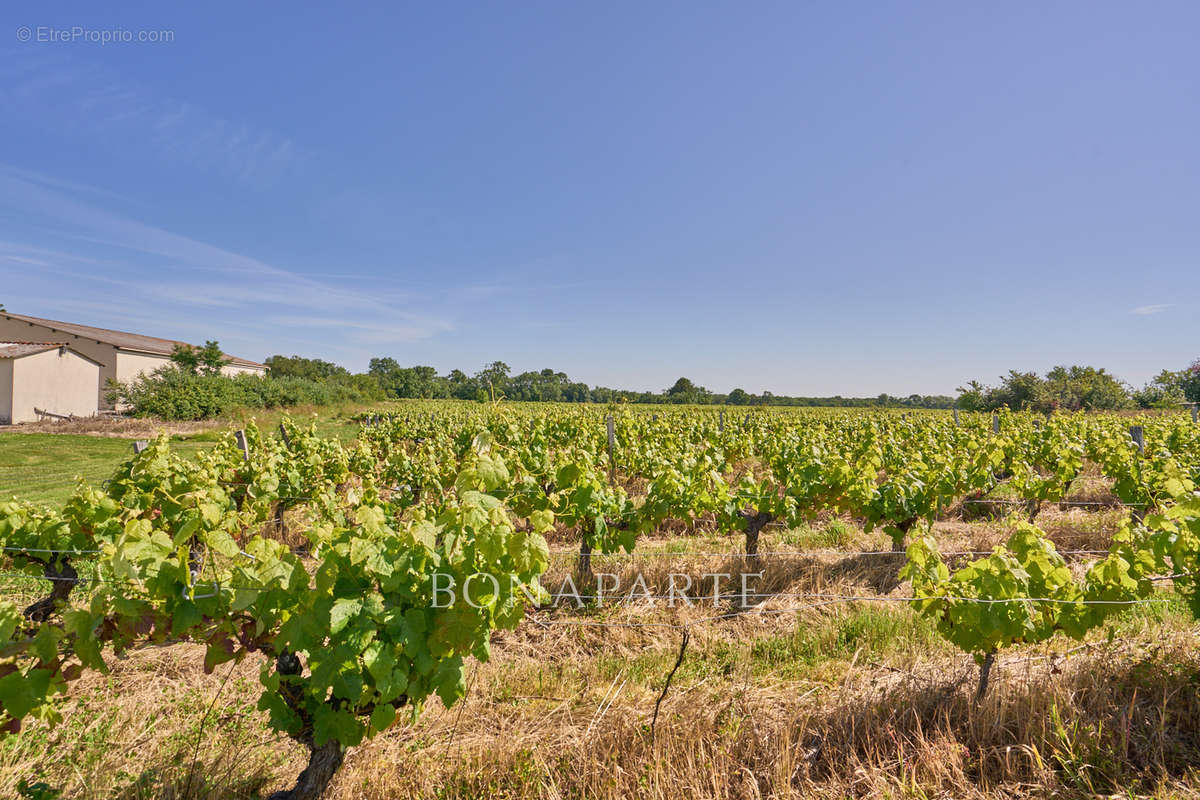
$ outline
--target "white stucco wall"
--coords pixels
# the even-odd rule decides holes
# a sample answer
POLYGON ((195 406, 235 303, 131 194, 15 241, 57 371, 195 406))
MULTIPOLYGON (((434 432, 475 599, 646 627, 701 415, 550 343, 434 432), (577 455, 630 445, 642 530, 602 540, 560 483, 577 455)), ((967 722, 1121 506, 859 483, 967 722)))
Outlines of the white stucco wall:
MULTIPOLYGON (((0 341, 36 341, 65 342, 74 350, 92 359, 100 364, 96 390, 99 408, 109 409, 114 406, 105 399, 107 381, 112 379, 125 383, 142 373, 149 373, 169 362, 169 355, 139 352, 119 349, 114 346, 38 324, 15 320, 0 316, 0 341)), ((228 365, 222 369, 224 374, 231 375, 247 372, 263 375, 266 370, 242 366, 228 365)))
MULTIPOLYGON (((169 356, 145 353, 120 349, 116 350, 116 380, 124 383, 129 381, 140 374, 149 374, 158 369, 171 363, 169 356)), ((264 375, 266 370, 237 365, 227 364, 222 369, 222 374, 230 376, 245 373, 264 375)))
POLYGON ((266 375, 266 368, 256 368, 240 365, 227 364, 222 369, 222 374, 229 376, 241 374, 251 374, 261 376, 266 375))
POLYGON ((35 408, 61 415, 94 416, 98 408, 98 398, 95 389, 99 374, 98 365, 76 353, 62 348, 55 348, 44 352, 13 359, 3 359, 11 364, 11 422, 17 423, 37 420, 35 408))
POLYGON ((170 356, 164 355, 152 354, 123 350, 116 350, 116 360, 115 377, 118 382, 126 383, 143 373, 147 375, 164 366, 171 364, 170 356))
POLYGON ((116 350, 113 346, 40 325, 10 319, 0 316, 0 341, 36 341, 65 342, 74 350, 96 361, 101 365, 97 382, 97 399, 100 408, 112 408, 104 399, 104 386, 108 379, 115 378, 116 350))
POLYGON ((0 360, 0 424, 11 424, 12 408, 12 381, 13 371, 12 367, 14 359, 6 358, 0 360))

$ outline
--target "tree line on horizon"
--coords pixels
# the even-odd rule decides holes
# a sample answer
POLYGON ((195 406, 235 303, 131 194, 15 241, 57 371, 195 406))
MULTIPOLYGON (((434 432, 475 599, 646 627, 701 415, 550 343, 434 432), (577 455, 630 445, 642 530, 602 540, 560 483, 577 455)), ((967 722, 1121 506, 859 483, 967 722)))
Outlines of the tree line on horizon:
POLYGON ((884 393, 874 397, 812 396, 778 395, 768 391, 753 395, 738 387, 726 394, 714 392, 683 376, 661 392, 615 389, 571 380, 565 372, 548 369, 514 374, 505 362, 493 361, 471 376, 457 368, 441 376, 433 366, 403 367, 392 357, 371 358, 367 372, 357 375, 332 362, 295 356, 274 355, 266 360, 270 376, 328 380, 376 382, 382 397, 393 399, 446 399, 600 403, 685 404, 919 408, 946 409, 956 407, 966 411, 1031 410, 1046 413, 1059 409, 1070 411, 1168 408, 1191 402, 1200 402, 1200 358, 1180 371, 1166 369, 1138 390, 1102 368, 1087 366, 1056 366, 1043 376, 1035 372, 1011 370, 993 387, 974 380, 957 389, 958 396, 922 395, 894 396, 884 393))
POLYGON ((125 384, 111 384, 108 396, 137 414, 174 419, 200 419, 219 416, 236 408, 265 408, 398 399, 458 399, 483 402, 494 400, 583 403, 682 404, 932 409, 956 408, 985 412, 1005 408, 1043 412, 1173 407, 1200 400, 1200 359, 1182 370, 1165 370, 1139 390, 1133 388, 1104 369, 1087 366, 1055 367, 1044 375, 1012 370, 993 387, 974 380, 958 388, 958 396, 928 395, 857 397, 807 397, 749 393, 739 387, 725 394, 714 392, 684 376, 660 392, 615 389, 571 380, 565 372, 548 369, 515 373, 503 361, 493 361, 472 375, 456 369, 443 375, 430 365, 403 367, 392 357, 372 358, 366 372, 356 374, 333 362, 299 356, 274 355, 266 359, 267 375, 221 375, 224 358, 217 341, 208 341, 203 348, 178 347, 169 366, 125 384))
POLYGON ((366 373, 355 375, 345 368, 331 362, 295 356, 273 355, 265 361, 271 376, 301 378, 318 381, 346 381, 367 377, 376 381, 384 397, 391 399, 459 399, 481 401, 504 399, 512 401, 599 403, 619 402, 641 404, 695 404, 860 407, 951 408, 955 399, 948 396, 911 395, 902 397, 885 394, 867 398, 843 397, 809 397, 778 395, 768 392, 753 395, 738 387, 727 394, 713 392, 683 376, 660 392, 615 389, 571 380, 565 372, 548 369, 513 374, 511 368, 502 361, 491 362, 471 376, 457 368, 441 376, 433 366, 402 367, 393 357, 371 358, 366 373))

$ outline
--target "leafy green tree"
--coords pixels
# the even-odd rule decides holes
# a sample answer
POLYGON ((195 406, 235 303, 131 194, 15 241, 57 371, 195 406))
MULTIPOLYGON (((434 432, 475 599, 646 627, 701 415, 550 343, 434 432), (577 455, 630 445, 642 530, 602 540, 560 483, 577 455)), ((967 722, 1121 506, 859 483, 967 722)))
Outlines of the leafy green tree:
POLYGON ((422 397, 429 399, 436 395, 437 389, 438 372, 436 368, 418 365, 413 368, 413 390, 415 393, 415 397, 422 397))
MULTIPOLYGON (((958 388, 957 407, 970 411, 993 411, 1005 407, 1015 410, 1030 410, 1048 413, 1056 409, 1071 410, 1109 410, 1127 408, 1132 404, 1128 386, 1104 369, 1087 366, 1056 366, 1047 373, 1044 379, 1033 372, 1020 372, 1013 370, 1003 377, 998 387, 988 388, 976 380, 958 388)), ((940 403, 940 398, 919 398, 913 395, 902 404, 936 408, 940 403)))
POLYGON ((744 390, 740 388, 736 388, 729 393, 727 400, 730 405, 749 405, 752 401, 752 397, 744 390))
POLYGON ((1178 379, 1183 373, 1164 370, 1142 388, 1133 392, 1132 399, 1139 408, 1166 408, 1175 406, 1185 401, 1181 383, 1178 379))
POLYGON ((221 350, 218 341, 208 340, 201 349, 188 344, 175 344, 170 359, 180 370, 193 375, 219 375, 222 368, 228 360, 221 350))
POLYGON ((547 368, 537 372, 532 371, 521 373, 510 380, 506 397, 513 400, 536 401, 548 402, 562 400, 563 388, 568 382, 567 374, 547 368))
POLYGON ((704 388, 695 384, 689 379, 685 377, 680 377, 673 386, 666 390, 668 401, 674 403, 687 404, 704 403, 709 401, 711 397, 711 392, 704 388))
POLYGON ((418 365, 408 369, 406 379, 407 397, 427 399, 434 398, 436 391, 437 373, 435 367, 418 365))
POLYGON ((474 399, 477 388, 477 382, 460 370, 456 369, 450 372, 446 378, 449 388, 450 396, 459 399, 474 399))
POLYGON ((494 361, 486 366, 476 374, 475 379, 479 385, 477 394, 481 395, 480 399, 497 399, 506 396, 511 368, 502 361, 494 361))
POLYGON ((567 402, 588 402, 590 398, 590 390, 587 384, 578 382, 570 383, 564 388, 563 395, 563 400, 567 402))
POLYGON ((1108 410, 1124 408, 1130 405, 1129 392, 1123 383, 1103 369, 1086 366, 1057 366, 1047 373, 1041 399, 1035 410, 1049 411, 1056 407, 1070 410, 1108 410))
POLYGON ((199 363, 199 355, 193 346, 185 344, 176 344, 171 353, 170 360, 182 371, 193 375, 198 374, 199 363))
POLYGON ((281 355, 273 355, 264 362, 268 368, 268 374, 272 377, 295 377, 311 380, 325 380, 333 378, 347 378, 351 375, 347 369, 331 362, 318 359, 306 358, 296 355, 289 357, 281 355))
POLYGON ((1182 387, 1184 394, 1186 400, 1190 402, 1200 402, 1200 359, 1196 359, 1185 372, 1185 376, 1182 382, 1182 387))
POLYGON ((674 397, 691 397, 695 392, 695 386, 691 380, 685 377, 680 377, 667 391, 668 395, 674 397))
POLYGON ((206 375, 218 375, 228 360, 222 351, 217 341, 209 340, 198 350, 199 372, 206 375))
POLYGON ((1003 378, 1000 387, 993 392, 993 398, 989 404, 994 408, 1005 406, 1014 410, 1026 410, 1036 406, 1043 400, 1043 382, 1035 372, 1018 372, 1014 370, 1010 370, 1009 374, 1003 378))
POLYGON ((375 378, 388 397, 397 398, 422 398, 447 397, 449 393, 445 385, 445 379, 439 378, 434 367, 428 366, 400 367, 393 357, 371 358, 367 373, 375 378))
POLYGON ((1140 390, 1134 392, 1133 397, 1136 404, 1142 408, 1160 408, 1174 406, 1186 401, 1186 394, 1185 390, 1188 374, 1187 370, 1175 371, 1163 370, 1140 390))
POLYGON ((377 357, 370 359, 368 367, 368 374, 379 376, 389 375, 399 370, 400 366, 396 360, 390 357, 377 357))
POLYGON ((956 390, 959 394, 956 403, 957 407, 965 411, 985 411, 988 388, 975 379, 964 386, 960 386, 956 390))
POLYGON ((1134 398, 1140 407, 1168 407, 1187 402, 1200 402, 1200 358, 1184 369, 1176 371, 1164 370, 1142 389, 1135 393, 1134 398))
POLYGON ((399 397, 402 380, 400 374, 401 368, 394 358, 387 357, 379 357, 370 359, 368 367, 368 374, 376 379, 387 396, 392 397, 399 397))

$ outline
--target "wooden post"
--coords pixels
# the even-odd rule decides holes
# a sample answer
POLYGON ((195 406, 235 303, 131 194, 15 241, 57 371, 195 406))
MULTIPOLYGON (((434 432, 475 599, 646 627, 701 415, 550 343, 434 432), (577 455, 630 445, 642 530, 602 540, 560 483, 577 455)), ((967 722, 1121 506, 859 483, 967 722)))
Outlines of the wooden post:
POLYGON ((606 417, 607 438, 610 461, 609 470, 610 484, 615 483, 615 458, 614 454, 615 438, 614 420, 611 414, 606 417))
POLYGON ((149 444, 148 440, 138 440, 133 442, 133 450, 135 454, 139 454, 148 448, 149 444))
POLYGON ((992 420, 992 430, 993 434, 999 434, 1000 430, 1000 419, 997 413, 993 413, 992 420))
POLYGON ((249 449, 244 430, 241 429, 234 431, 234 435, 237 446, 243 453, 244 460, 249 460, 249 449))
POLYGON ((1200 422, 1200 404, 1193 404, 1191 408, 1191 412, 1192 422, 1195 423, 1200 422))
POLYGON ((957 407, 953 407, 953 419, 955 427, 959 426, 959 411, 957 407))
POLYGON ((279 431, 286 448, 290 449, 290 438, 282 421, 279 426, 279 431))
POLYGON ((723 434, 724 430, 724 411, 722 408, 719 412, 719 433, 723 434))
POLYGON ((1137 426, 1130 426, 1129 431, 1131 438, 1138 448, 1139 454, 1144 454, 1145 447, 1144 438, 1144 427, 1139 425, 1137 426))
POLYGON ((70 414, 65 415, 53 413, 45 410, 39 409, 35 407, 34 410, 39 417, 48 417, 54 419, 67 420, 71 420, 75 419, 74 415, 70 414))

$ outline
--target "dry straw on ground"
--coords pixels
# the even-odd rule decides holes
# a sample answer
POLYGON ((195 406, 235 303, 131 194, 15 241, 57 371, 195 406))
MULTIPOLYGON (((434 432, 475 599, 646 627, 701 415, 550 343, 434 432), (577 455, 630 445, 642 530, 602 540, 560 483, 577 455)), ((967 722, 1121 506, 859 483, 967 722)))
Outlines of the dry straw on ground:
MULTIPOLYGON (((977 707, 964 689, 974 674, 965 659, 943 654, 877 663, 856 652, 831 678, 774 681, 746 674, 687 676, 668 697, 653 740, 647 726, 661 675, 632 675, 638 655, 672 644, 637 629, 528 628, 498 641, 495 662, 471 668, 472 691, 461 708, 430 707, 417 724, 399 726, 353 752, 329 793, 331 798, 633 798, 897 797, 1093 796, 1124 792, 1191 795, 1200 744, 1194 635, 1179 630, 1155 645, 1099 642, 1064 660, 1029 651, 1002 664, 995 691, 977 707)), ((39 776, 71 797, 188 798, 248 797, 284 785, 301 765, 303 754, 287 740, 268 731, 254 705, 256 693, 253 661, 204 676, 197 646, 141 651, 115 663, 111 677, 93 676, 77 687, 63 726, 49 733, 39 730, 4 751, 0 780, 9 796, 18 776, 39 776)), ((709 630, 701 651, 744 637, 758 638, 780 626, 749 618, 709 630)))
MULTIPOLYGON (((1200 796, 1200 670, 1196 629, 1186 613, 1152 608, 1122 618, 1112 641, 1101 630, 1083 644, 1060 640, 1001 654, 990 693, 979 705, 972 701, 976 664, 946 644, 903 603, 878 602, 808 607, 788 595, 815 593, 898 597, 908 592, 896 579, 897 561, 891 553, 849 555, 825 550, 763 559, 755 591, 771 594, 749 613, 698 623, 729 609, 728 603, 681 608, 650 607, 539 611, 516 631, 495 634, 492 661, 466 667, 470 691, 461 705, 446 710, 435 700, 415 723, 403 722, 352 752, 328 793, 332 800, 399 798, 561 800, 810 798, 1200 796), (651 737, 652 712, 680 646, 680 623, 697 623, 651 737)), ((73 686, 58 729, 35 723, 0 747, 0 796, 14 796, 18 779, 43 780, 66 797, 199 800, 258 797, 289 784, 305 762, 301 749, 269 729, 257 708, 259 658, 203 674, 199 645, 177 645, 134 652, 113 662, 110 676, 90 674, 73 686)), ((697 600, 712 591, 700 578, 717 571, 736 575, 749 564, 734 556, 664 554, 669 550, 714 551, 710 537, 681 541, 660 535, 647 538, 632 557, 595 557, 594 569, 618 574, 624 588, 640 573, 650 586, 665 587, 672 572, 690 575, 697 600)), ((1120 525, 1119 512, 1046 507, 1037 520, 1063 549, 1103 548, 1120 525)), ((945 550, 990 550, 1012 530, 1005 519, 967 522, 951 514, 933 530, 945 550)), ((824 520, 807 532, 771 531, 764 552, 789 551, 791 540, 820 540, 834 520, 824 520)), ((884 537, 852 527, 837 532, 843 550, 887 549, 884 537)), ((564 541, 544 582, 554 589, 574 568, 572 547, 564 541)), ((289 528, 305 524, 298 511, 287 516, 289 528)))

